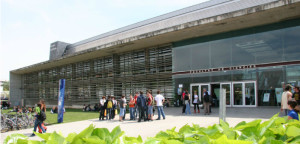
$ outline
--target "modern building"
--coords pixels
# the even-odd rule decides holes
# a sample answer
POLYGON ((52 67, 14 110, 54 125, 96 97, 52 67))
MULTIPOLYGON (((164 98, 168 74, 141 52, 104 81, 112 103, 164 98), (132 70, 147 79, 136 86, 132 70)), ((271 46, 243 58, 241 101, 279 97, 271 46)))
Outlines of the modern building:
POLYGON ((58 79, 66 79, 65 105, 74 107, 84 104, 92 104, 97 103, 100 97, 110 95, 119 96, 132 94, 137 91, 153 90, 154 94, 159 89, 167 98, 178 99, 184 89, 193 94, 197 92, 200 96, 204 88, 208 89, 217 99, 224 96, 229 107, 237 106, 242 107, 275 106, 280 102, 280 97, 284 86, 288 83, 295 85, 300 85, 300 0, 212 0, 149 19, 71 44, 58 41, 51 44, 50 49, 50 60, 11 71, 10 76, 10 92, 12 104, 20 104, 31 105, 35 103, 41 98, 45 99, 51 106, 57 104, 58 90, 58 79))

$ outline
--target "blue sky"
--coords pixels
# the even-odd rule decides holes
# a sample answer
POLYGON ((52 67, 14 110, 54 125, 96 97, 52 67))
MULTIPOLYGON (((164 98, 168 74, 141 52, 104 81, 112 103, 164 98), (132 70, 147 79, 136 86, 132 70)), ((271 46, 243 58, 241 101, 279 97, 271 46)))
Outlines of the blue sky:
POLYGON ((121 0, 38 0, 1 0, 1 27, 0 68, 0 80, 9 80, 9 71, 41 62, 49 60, 49 53, 50 43, 57 41, 61 41, 69 43, 74 43, 118 28, 170 12, 206 1, 208 0, 121 0))

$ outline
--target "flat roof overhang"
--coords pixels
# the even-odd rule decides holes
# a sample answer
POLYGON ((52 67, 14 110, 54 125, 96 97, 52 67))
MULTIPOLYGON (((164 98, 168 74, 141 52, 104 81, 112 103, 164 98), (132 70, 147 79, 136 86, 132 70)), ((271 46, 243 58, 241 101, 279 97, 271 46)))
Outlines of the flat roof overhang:
POLYGON ((293 19, 300 18, 300 1, 294 0, 297 2, 290 4, 284 3, 281 1, 279 1, 245 9, 220 15, 195 21, 190 22, 148 33, 124 39, 102 45, 70 55, 55 60, 47 61, 39 63, 11 71, 11 73, 16 74, 24 74, 42 70, 48 69, 73 63, 106 56, 111 55, 116 53, 120 53, 128 51, 141 49, 149 47, 153 47, 161 45, 169 44, 173 42, 191 38, 209 35, 242 29, 257 26, 269 24, 283 21, 293 19))

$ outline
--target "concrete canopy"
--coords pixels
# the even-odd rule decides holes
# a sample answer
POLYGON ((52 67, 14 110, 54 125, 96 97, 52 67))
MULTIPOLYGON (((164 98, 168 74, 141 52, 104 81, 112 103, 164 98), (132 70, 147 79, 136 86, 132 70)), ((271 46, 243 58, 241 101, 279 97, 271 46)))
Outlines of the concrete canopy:
POLYGON ((163 45, 182 40, 196 37, 209 35, 256 26, 269 24, 296 18, 300 18, 300 0, 295 0, 287 2, 286 0, 281 0, 272 2, 244 9, 207 18, 197 20, 170 27, 134 36, 95 46, 85 50, 80 51, 70 55, 67 55, 61 58, 55 60, 47 61, 36 64, 11 71, 14 74, 24 74, 60 66, 73 63, 106 56, 127 51, 134 50, 163 45))

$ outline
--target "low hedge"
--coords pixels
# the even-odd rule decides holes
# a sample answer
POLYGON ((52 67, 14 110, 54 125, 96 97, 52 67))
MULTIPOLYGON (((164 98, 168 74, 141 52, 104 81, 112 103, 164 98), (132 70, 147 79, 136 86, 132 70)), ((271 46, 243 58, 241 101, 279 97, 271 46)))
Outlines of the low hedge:
POLYGON ((300 122, 297 120, 287 120, 287 117, 279 117, 278 118, 278 113, 267 121, 263 122, 259 119, 247 123, 243 121, 239 123, 234 127, 229 127, 229 124, 223 121, 218 124, 205 128, 195 124, 182 126, 177 132, 174 128, 165 131, 161 131, 154 137, 150 137, 143 141, 141 136, 135 137, 127 137, 123 130, 122 132, 119 126, 115 127, 111 132, 105 128, 95 128, 92 124, 87 128, 78 134, 76 133, 71 133, 66 137, 62 136, 62 134, 55 132, 42 134, 36 133, 39 137, 43 139, 42 141, 28 140, 28 137, 21 134, 13 134, 7 137, 4 141, 5 144, 11 143, 22 144, 28 143, 37 144, 41 144, 45 143, 50 144, 83 144, 87 143, 116 144, 132 144, 136 143, 139 144, 143 143, 148 144, 170 144, 193 143, 232 144, 232 143, 241 144, 271 144, 300 143, 300 122))

